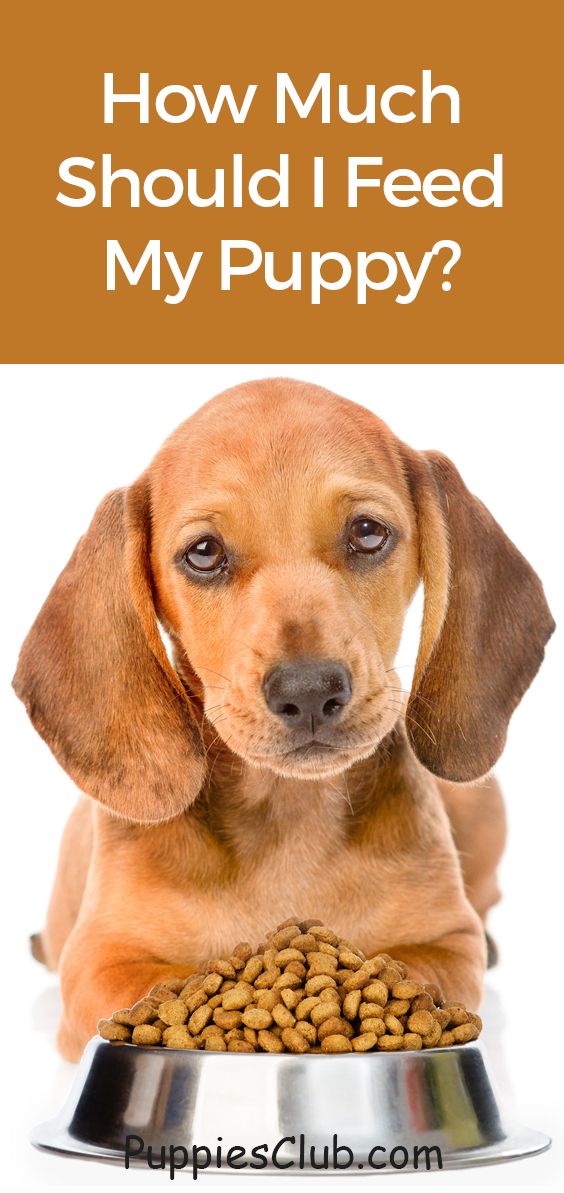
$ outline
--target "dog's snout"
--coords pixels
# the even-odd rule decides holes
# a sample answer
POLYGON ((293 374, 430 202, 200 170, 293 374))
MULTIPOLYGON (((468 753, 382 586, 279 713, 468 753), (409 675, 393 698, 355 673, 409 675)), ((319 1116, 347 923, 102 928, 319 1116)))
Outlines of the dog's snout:
POLYGON ((304 661, 280 664, 271 671, 264 682, 264 693, 266 702, 271 711, 289 728, 311 727, 313 732, 319 726, 336 719, 350 700, 352 694, 350 676, 347 666, 338 661, 304 661))

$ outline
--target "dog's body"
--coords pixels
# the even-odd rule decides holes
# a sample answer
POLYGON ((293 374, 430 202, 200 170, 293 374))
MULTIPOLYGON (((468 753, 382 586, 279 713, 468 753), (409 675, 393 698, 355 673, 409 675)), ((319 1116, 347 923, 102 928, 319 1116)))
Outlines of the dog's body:
POLYGON ((407 963, 412 974, 439 984, 450 997, 478 1005, 485 963, 484 917, 498 896, 495 872, 506 834, 501 796, 492 777, 473 787, 500 755, 510 714, 538 668, 552 624, 537 577, 445 459, 411 452, 368 412, 316 388, 288 382, 252 384, 214 400, 178 429, 134 487, 106 499, 50 596, 22 650, 15 684, 36 726, 79 786, 99 802, 81 799, 66 830, 46 929, 36 949, 61 975, 64 1009, 59 1041, 65 1056, 76 1058, 101 1015, 130 1003, 161 977, 189 973, 205 957, 227 954, 238 939, 256 940, 286 916, 321 917, 368 952, 383 949, 407 963), (406 700, 393 666, 406 608, 422 578, 425 585, 425 612, 412 692, 406 700), (174 667, 165 653, 158 622, 172 643, 174 667))

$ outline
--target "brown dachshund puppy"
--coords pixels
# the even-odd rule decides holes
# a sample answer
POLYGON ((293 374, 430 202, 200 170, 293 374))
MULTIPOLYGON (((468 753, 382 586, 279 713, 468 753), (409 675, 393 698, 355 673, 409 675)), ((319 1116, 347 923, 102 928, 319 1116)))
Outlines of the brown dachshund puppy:
POLYGON ((404 961, 413 975, 439 984, 449 997, 479 1004, 486 958, 484 917, 498 896, 495 871, 504 840, 503 807, 494 780, 467 787, 490 772, 504 745, 508 720, 540 665, 553 625, 541 584, 528 564, 444 456, 414 452, 368 411, 311 385, 273 380, 243 386, 217 397, 178 428, 137 483, 106 497, 44 605, 22 649, 14 685, 39 733, 90 801, 81 798, 65 833, 47 927, 34 948, 50 968, 60 967, 64 1011, 58 1040, 64 1056, 75 1060, 101 1017, 129 1004, 160 978, 186 975, 205 957, 228 954, 239 939, 259 940, 271 926, 291 915, 322 918, 369 953, 382 949, 404 961), (423 625, 412 690, 405 701, 394 665, 405 612, 422 579, 425 593, 423 625))

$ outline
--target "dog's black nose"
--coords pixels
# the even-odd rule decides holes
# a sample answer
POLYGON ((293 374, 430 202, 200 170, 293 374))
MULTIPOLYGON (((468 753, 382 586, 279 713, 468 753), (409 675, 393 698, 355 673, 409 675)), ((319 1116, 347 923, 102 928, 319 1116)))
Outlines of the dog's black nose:
POLYGON ((349 670, 339 661, 307 661, 280 664, 271 671, 264 682, 264 693, 266 702, 271 711, 280 718, 287 727, 294 728, 310 727, 313 733, 318 726, 338 718, 352 695, 349 670))

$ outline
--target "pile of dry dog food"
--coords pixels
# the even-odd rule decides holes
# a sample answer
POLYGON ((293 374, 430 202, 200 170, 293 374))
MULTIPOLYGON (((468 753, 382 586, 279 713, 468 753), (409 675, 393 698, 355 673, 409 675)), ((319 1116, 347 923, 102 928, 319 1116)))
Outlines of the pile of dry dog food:
POLYGON ((131 1042, 136 1045, 217 1051, 291 1053, 334 1053, 407 1050, 463 1044, 477 1038, 482 1028, 481 1018, 458 1003, 446 1005, 438 988, 410 980, 405 965, 383 953, 370 958, 318 921, 286 921, 268 934, 267 942, 254 952, 250 944, 238 944, 228 960, 211 960, 201 973, 160 983, 130 1009, 120 1010, 98 1024, 99 1035, 108 1040, 131 1042))

